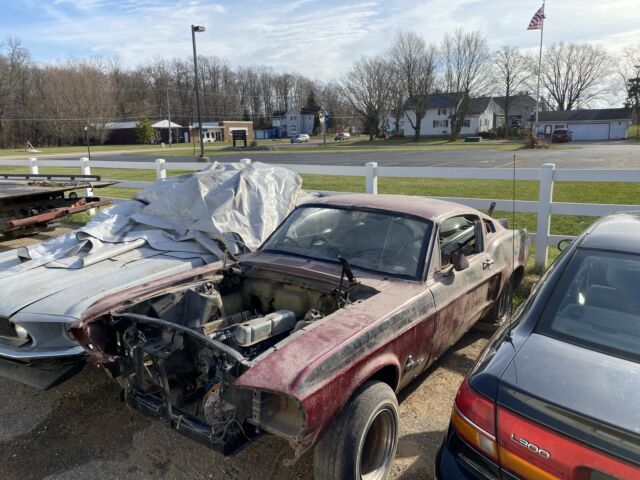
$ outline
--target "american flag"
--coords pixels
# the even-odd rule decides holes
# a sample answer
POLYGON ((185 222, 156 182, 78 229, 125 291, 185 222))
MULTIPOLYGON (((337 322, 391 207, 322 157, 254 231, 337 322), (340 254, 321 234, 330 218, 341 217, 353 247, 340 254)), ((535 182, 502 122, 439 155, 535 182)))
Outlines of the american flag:
POLYGON ((535 14, 531 20, 529 26, 528 25, 528 30, 532 30, 541 29, 543 21, 545 18, 544 10, 544 6, 542 6, 535 14))

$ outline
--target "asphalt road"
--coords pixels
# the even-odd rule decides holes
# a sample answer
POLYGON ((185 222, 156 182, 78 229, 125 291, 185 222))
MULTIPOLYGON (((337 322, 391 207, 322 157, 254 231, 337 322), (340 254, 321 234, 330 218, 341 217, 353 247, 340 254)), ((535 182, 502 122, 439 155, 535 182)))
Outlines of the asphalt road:
MULTIPOLYGON (((381 166, 404 166, 463 167, 486 167, 490 168, 511 167, 515 153, 517 167, 538 167, 545 163, 555 163, 557 168, 593 168, 610 169, 614 168, 633 169, 640 169, 640 145, 624 142, 607 142, 605 143, 586 143, 576 144, 579 148, 562 150, 521 150, 513 152, 489 149, 407 151, 385 151, 383 146, 379 150, 366 152, 327 152, 317 151, 315 147, 309 145, 308 152, 269 152, 251 151, 212 155, 210 159, 222 162, 231 162, 246 158, 266 163, 361 166, 368 162, 376 162, 381 166)), ((128 154, 93 154, 92 159, 98 161, 151 161, 155 158, 163 158, 161 151, 155 156, 128 154)), ((194 156, 164 157, 170 162, 194 162, 194 156)))

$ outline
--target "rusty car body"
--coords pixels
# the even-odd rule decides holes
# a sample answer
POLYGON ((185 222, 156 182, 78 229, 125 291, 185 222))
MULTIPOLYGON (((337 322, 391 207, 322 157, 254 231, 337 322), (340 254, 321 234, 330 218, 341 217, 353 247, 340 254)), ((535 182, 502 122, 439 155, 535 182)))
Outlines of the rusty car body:
POLYGON ((72 331, 92 360, 122 382, 126 403, 143 413, 165 419, 173 429, 226 455, 236 452, 264 431, 287 439, 297 455, 316 445, 314 465, 316 478, 387 478, 399 435, 396 393, 438 358, 480 319, 506 317, 510 306, 512 290, 523 275, 529 248, 525 230, 508 230, 501 223, 476 210, 461 205, 423 197, 352 194, 326 197, 298 206, 257 251, 241 256, 237 262, 215 263, 119 292, 94 304, 72 331), (351 443, 344 436, 358 433, 351 443))
POLYGON ((227 250, 237 253, 256 249, 306 195, 301 190, 302 178, 289 170, 256 162, 250 165, 239 163, 213 164, 196 173, 171 177, 153 183, 130 199, 98 212, 85 226, 44 242, 0 253, 0 376, 24 383, 40 389, 48 389, 75 375, 85 364, 84 352, 69 331, 71 325, 81 319, 86 309, 104 296, 217 261, 225 257, 227 250))

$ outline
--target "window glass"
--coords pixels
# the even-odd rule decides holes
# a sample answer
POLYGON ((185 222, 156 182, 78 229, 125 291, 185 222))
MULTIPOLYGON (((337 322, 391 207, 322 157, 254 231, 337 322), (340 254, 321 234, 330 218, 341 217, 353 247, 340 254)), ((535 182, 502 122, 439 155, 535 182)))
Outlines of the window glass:
POLYGON ((353 266, 391 275, 419 279, 422 273, 432 225, 429 221, 388 212, 315 206, 297 208, 262 247, 262 251, 273 251, 335 262, 340 254, 353 266))
POLYGON ((576 343, 582 346, 614 355, 640 361, 640 296, 637 289, 640 284, 640 256, 629 254, 595 251, 583 249, 577 251, 561 276, 537 327, 539 333, 576 343))
POLYGON ((454 253, 459 250, 466 256, 469 256, 479 252, 481 247, 480 242, 477 237, 476 228, 477 218, 472 216, 457 216, 445 220, 440 224, 439 233, 439 237, 441 256, 441 266, 445 266, 451 264, 451 259, 454 253))

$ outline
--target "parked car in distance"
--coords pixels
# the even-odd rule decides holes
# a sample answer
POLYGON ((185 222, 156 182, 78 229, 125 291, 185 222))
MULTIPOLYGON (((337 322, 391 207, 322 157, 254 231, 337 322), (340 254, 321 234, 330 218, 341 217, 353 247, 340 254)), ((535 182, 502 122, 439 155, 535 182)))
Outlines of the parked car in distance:
POLYGON ((640 212, 612 214, 598 221, 568 246, 537 284, 528 300, 516 311, 511 325, 504 325, 494 336, 458 391, 448 432, 437 456, 436 471, 438 479, 551 479, 630 480, 640 478, 640 331, 640 212))
POLYGON ((425 197, 351 194, 326 197, 297 207, 255 253, 241 256, 236 263, 210 265, 123 292, 98 302, 72 332, 90 356, 125 383, 124 400, 136 410, 163 419, 177 431, 223 454, 235 453, 265 431, 287 440, 298 457, 305 451, 315 446, 314 469, 316 479, 386 478, 391 468, 400 430, 396 393, 429 366, 483 317, 495 321, 508 315, 513 288, 522 278, 529 248, 525 230, 508 230, 499 222, 472 208, 425 197))
POLYGON ((311 137, 307 134, 298 134, 293 136, 292 136, 290 140, 290 143, 308 143, 311 137))
POLYGON ((569 130, 565 128, 558 129, 554 129, 552 133, 551 140, 554 143, 566 143, 572 140, 571 134, 569 130))
POLYGON ((351 136, 351 134, 347 132, 339 132, 341 133, 337 133, 334 139, 336 141, 346 141, 350 140, 351 136))

